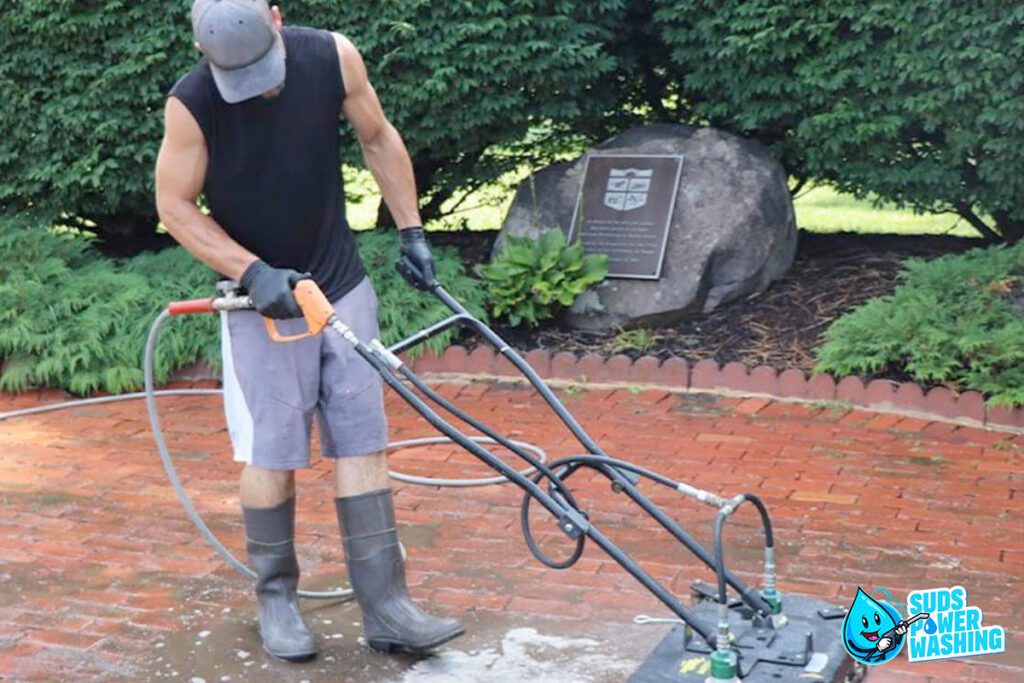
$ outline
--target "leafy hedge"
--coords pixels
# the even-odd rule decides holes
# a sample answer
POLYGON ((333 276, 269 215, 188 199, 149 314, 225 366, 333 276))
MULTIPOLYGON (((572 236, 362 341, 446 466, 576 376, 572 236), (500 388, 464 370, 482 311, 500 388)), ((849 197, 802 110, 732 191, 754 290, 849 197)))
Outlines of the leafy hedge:
MULTIPOLYGON (((486 0, 477 2, 282 0, 285 21, 343 30, 364 51, 373 81, 412 151, 429 219, 453 192, 490 182, 530 157, 538 165, 559 152, 639 123, 662 121, 713 125, 767 142, 793 177, 836 183, 840 188, 929 211, 955 211, 988 237, 1014 241, 1024 236, 1024 33, 1024 3, 1001 0, 833 0, 829 2, 762 0, 486 0)), ((123 0, 19 0, 0 12, 0 130, 0 212, 46 207, 95 221, 101 234, 151 232, 155 224, 151 187, 164 93, 195 60, 188 18, 189 1, 123 0)), ((354 144, 348 159, 359 159, 354 144)))
MULTIPOLYGON (((89 240, 68 232, 41 228, 49 223, 41 219, 26 217, 0 220, 0 333, 0 391, 23 391, 31 387, 57 387, 79 395, 100 390, 115 393, 138 389, 142 384, 141 357, 150 325, 168 301, 201 297, 212 293, 213 273, 180 247, 156 253, 145 253, 123 261, 106 260, 91 248, 89 240)), ((447 311, 438 301, 409 287, 392 268, 398 250, 396 237, 390 232, 359 235, 360 250, 379 297, 383 341, 388 344, 442 318, 447 311)), ((165 382, 172 371, 200 360, 215 368, 220 366, 219 331, 215 316, 184 316, 166 325, 157 350, 155 366, 157 382, 165 382)), ((482 290, 466 275, 455 254, 439 248, 435 252, 439 279, 475 313, 483 317, 482 290)), ((428 348, 444 349, 454 332, 430 340, 428 348)))
POLYGON ((654 0, 656 33, 670 51, 668 87, 657 92, 674 94, 679 108, 668 115, 708 123, 768 142, 792 176, 829 181, 862 196, 869 194, 927 211, 955 211, 988 237, 997 237, 981 217, 989 215, 1003 238, 1012 242, 1024 236, 1024 55, 1024 3, 995 0, 964 2, 925 0, 861 0, 781 2, 777 0, 654 0))
POLYGON ((603 47, 613 37, 615 15, 627 0, 499 0, 444 2, 405 0, 386 2, 339 2, 335 0, 312 0, 283 7, 294 22, 337 27, 362 49, 376 87, 392 120, 407 139, 420 186, 425 192, 424 216, 433 217, 455 188, 475 188, 521 166, 523 153, 543 164, 585 121, 599 118, 616 100, 616 94, 601 85, 615 64, 603 47), (527 136, 538 123, 544 126, 544 134, 527 136), (519 144, 530 136, 529 145, 519 144))
MULTIPOLYGON (((551 136, 589 112, 593 117, 611 94, 594 87, 613 65, 602 49, 611 29, 597 20, 626 1, 522 0, 475 2, 339 2, 335 0, 280 1, 286 24, 310 25, 344 31, 364 52, 371 76, 389 114, 401 130, 415 159, 418 179, 428 200, 426 215, 431 215, 455 188, 485 183, 522 162, 519 158, 490 153, 524 139, 532 124, 546 121, 551 136)), ((121 0, 19 0, 0 12, 0 45, 5 46, 0 74, 0 209, 50 208, 95 221, 100 234, 152 232, 156 225, 152 196, 152 171, 161 135, 164 94, 196 60, 188 13, 191 1, 121 0)), ((360 160, 354 141, 348 159, 360 160)))
POLYGON ((930 261, 909 260, 902 284, 890 295, 871 300, 837 321, 826 331, 824 344, 819 349, 817 370, 845 374, 868 374, 888 370, 905 371, 917 380, 950 384, 984 392, 993 404, 1012 406, 1024 404, 1024 244, 973 250, 962 255, 947 256, 930 261))

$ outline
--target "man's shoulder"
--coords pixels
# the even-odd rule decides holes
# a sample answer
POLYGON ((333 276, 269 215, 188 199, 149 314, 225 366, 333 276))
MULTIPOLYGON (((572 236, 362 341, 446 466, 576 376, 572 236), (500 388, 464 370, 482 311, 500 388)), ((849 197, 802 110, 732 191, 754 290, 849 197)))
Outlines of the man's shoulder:
POLYGON ((297 41, 322 45, 333 43, 333 32, 329 30, 305 26, 286 26, 281 29, 286 41, 299 42, 297 41))
POLYGON ((339 63, 338 51, 334 32, 324 29, 301 26, 285 26, 283 30, 288 58, 301 68, 308 68, 325 69, 327 74, 332 75, 338 73, 339 63))
POLYGON ((202 57, 192 68, 178 79, 168 92, 168 96, 175 96, 180 99, 193 96, 197 93, 208 89, 214 85, 209 63, 206 57, 202 57))

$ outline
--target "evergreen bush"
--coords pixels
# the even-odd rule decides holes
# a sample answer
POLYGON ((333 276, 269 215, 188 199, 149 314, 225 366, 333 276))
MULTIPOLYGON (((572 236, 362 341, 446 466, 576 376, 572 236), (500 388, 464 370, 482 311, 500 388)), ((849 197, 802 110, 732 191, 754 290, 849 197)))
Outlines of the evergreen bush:
MULTIPOLYGON (((479 2, 281 0, 285 22, 342 30, 364 51, 371 77, 412 152, 428 219, 457 191, 476 188, 531 159, 536 164, 637 123, 664 121, 714 126, 766 142, 794 178, 829 182, 862 196, 872 195, 923 211, 955 211, 987 237, 1013 242, 1024 236, 1024 53, 1024 6, 1021 2, 929 0, 810 1, 740 0, 486 0, 479 2)), ((189 1, 21 0, 0 12, 0 130, 0 213, 44 207, 84 220, 102 235, 151 233, 156 223, 152 199, 152 168, 161 132, 164 94, 195 60, 188 16, 189 1)), ((354 140, 347 159, 359 159, 354 140)))
POLYGON ((916 259, 908 261, 902 284, 891 295, 873 299, 839 319, 826 331, 824 344, 819 348, 817 370, 840 374, 868 374, 888 371, 905 372, 920 381, 949 384, 955 387, 985 392, 992 404, 1009 406, 1024 405, 1024 241, 1013 246, 990 247, 928 261, 916 259))
MULTIPOLYGON (((149 326, 169 301, 206 297, 213 292, 214 273, 181 248, 143 253, 120 262, 102 257, 90 246, 90 240, 70 231, 50 228, 52 222, 38 216, 0 219, 0 329, 0 390, 19 392, 35 387, 55 387, 80 395, 101 391, 117 393, 139 389, 142 384, 141 358, 149 326)), ((393 269, 399 246, 393 231, 359 234, 361 255, 379 295, 382 341, 390 344, 449 314, 439 301, 410 287, 393 269)), ((157 383, 165 382, 173 370, 200 361, 216 369, 220 366, 219 326, 215 315, 179 316, 164 327, 154 360, 157 383)), ((446 249, 436 249, 437 274, 442 283, 475 314, 483 316, 481 289, 466 274, 456 256, 446 249)), ((426 347, 441 351, 457 332, 450 331, 427 342, 426 347)))

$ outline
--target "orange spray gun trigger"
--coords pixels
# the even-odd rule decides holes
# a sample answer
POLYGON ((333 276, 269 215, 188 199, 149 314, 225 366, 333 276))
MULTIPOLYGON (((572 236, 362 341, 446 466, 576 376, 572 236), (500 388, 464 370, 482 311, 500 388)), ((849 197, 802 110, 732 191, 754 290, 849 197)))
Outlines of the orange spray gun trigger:
POLYGON ((302 279, 295 285, 293 293, 306 321, 308 329, 304 332, 294 335, 286 336, 279 333, 273 319, 264 318, 264 324, 271 339, 276 342, 293 342, 320 334, 335 315, 333 307, 316 283, 311 279, 302 279))

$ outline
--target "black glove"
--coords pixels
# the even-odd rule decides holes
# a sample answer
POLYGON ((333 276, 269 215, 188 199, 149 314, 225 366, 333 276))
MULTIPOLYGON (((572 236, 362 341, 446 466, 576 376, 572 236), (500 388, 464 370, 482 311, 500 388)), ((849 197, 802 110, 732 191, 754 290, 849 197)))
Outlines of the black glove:
POLYGON ((425 237, 423 228, 417 226, 400 230, 400 249, 401 257, 396 265, 398 270, 408 282, 417 288, 425 291, 431 289, 436 283, 434 272, 432 255, 425 237))
POLYGON ((301 317, 303 313, 296 300, 292 291, 296 283, 312 276, 285 268, 273 268, 261 259, 252 263, 241 276, 239 283, 248 293, 256 310, 266 317, 280 319, 301 317))

